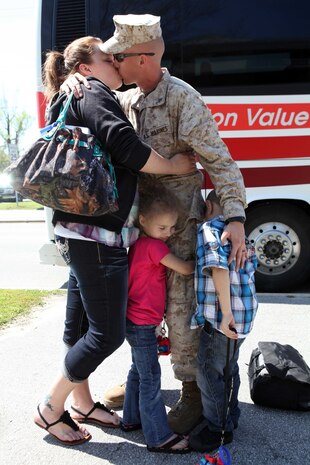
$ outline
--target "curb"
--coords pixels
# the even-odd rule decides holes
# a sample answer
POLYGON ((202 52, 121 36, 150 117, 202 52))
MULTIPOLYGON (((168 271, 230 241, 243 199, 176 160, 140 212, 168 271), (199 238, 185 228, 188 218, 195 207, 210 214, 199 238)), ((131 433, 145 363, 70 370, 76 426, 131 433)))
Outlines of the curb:
POLYGON ((45 222, 45 220, 37 219, 15 219, 0 219, 0 223, 34 223, 45 222))

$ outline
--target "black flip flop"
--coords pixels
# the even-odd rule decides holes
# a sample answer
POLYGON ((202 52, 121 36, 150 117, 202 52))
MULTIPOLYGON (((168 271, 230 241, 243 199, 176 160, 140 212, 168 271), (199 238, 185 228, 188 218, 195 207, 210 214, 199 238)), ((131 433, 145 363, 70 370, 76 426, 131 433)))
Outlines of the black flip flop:
POLYGON ((99 402, 96 402, 90 411, 86 414, 71 406, 71 408, 74 412, 78 413, 81 417, 77 418, 73 418, 80 423, 84 423, 91 424, 103 427, 114 428, 119 428, 121 424, 116 424, 104 422, 95 418, 89 416, 95 411, 93 410, 99 409, 103 410, 111 415, 115 414, 116 413, 105 406, 105 405, 99 402))
POLYGON ((188 446, 188 447, 184 448, 172 449, 173 446, 184 439, 184 436, 178 435, 177 436, 165 444, 161 446, 157 446, 153 447, 147 445, 147 450, 150 452, 160 453, 177 454, 183 454, 187 453, 192 452, 192 448, 188 446))
POLYGON ((61 443, 67 445, 72 446, 82 444, 87 441, 88 441, 93 437, 89 434, 83 438, 75 440, 70 441, 66 441, 61 439, 54 434, 49 431, 48 432, 49 428, 57 424, 62 422, 70 427, 75 431, 79 431, 79 427, 78 426, 73 420, 70 415, 68 411, 66 411, 60 416, 58 420, 52 423, 48 423, 41 413, 38 404, 37 409, 40 417, 45 424, 47 426, 42 426, 42 425, 35 421, 35 424, 41 428, 47 431, 47 432, 61 443))

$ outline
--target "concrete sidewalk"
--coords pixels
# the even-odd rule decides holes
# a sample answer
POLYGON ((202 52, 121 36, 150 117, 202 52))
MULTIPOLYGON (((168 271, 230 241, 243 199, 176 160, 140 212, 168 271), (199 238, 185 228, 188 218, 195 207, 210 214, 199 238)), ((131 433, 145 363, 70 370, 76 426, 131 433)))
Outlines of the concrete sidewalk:
MULTIPOLYGON (((30 317, 21 320, 0 332, 0 369, 2 374, 0 404, 0 447, 1 463, 19 465, 71 465, 75 463, 79 465, 140 465, 195 465, 203 455, 195 452, 183 456, 148 453, 145 447, 143 436, 140 431, 127 434, 119 430, 111 430, 88 426, 93 436, 91 442, 75 447, 62 446, 31 421, 37 404, 44 395, 60 364, 62 347, 61 342, 65 304, 65 296, 57 296, 48 300, 44 308, 34 310, 30 317)), ((250 399, 247 375, 247 365, 252 349, 256 348, 258 340, 272 340, 293 345, 304 357, 309 365, 310 359, 309 333, 310 313, 310 295, 300 297, 262 296, 255 328, 242 347, 240 358, 241 383, 240 398, 242 413, 239 427, 234 434, 234 442, 228 446, 232 459, 232 465, 258 465, 265 464, 282 465, 309 464, 310 444, 310 413, 293 412, 262 408, 254 405, 250 399)), ((130 362, 129 347, 125 344, 101 365, 91 378, 91 385, 95 401, 102 399, 103 391, 125 380, 130 362)), ((169 357, 161 357, 163 395, 168 410, 178 397, 180 383, 173 378, 169 357)))
POLYGON ((25 222, 45 222, 45 211, 43 205, 42 208, 37 209, 25 210, 0 210, 0 222, 12 223, 25 222))

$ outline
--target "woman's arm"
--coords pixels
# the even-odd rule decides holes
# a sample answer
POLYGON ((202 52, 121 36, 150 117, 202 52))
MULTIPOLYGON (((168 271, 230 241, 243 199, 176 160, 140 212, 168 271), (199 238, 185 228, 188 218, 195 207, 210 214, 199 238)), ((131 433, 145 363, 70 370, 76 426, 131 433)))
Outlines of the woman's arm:
POLYGON ((152 149, 149 157, 146 163, 140 170, 142 172, 156 174, 170 174, 179 175, 188 174, 197 170, 196 163, 196 159, 195 155, 191 152, 181 153, 177 154, 170 159, 166 159, 160 155, 152 149))
POLYGON ((195 265, 195 261, 186 261, 176 256, 171 253, 169 253, 159 262, 168 268, 169 268, 181 274, 185 275, 189 275, 193 273, 194 271, 195 265))
POLYGON ((160 174, 172 174, 179 175, 188 174, 196 171, 195 155, 190 152, 179 154, 171 159, 167 159, 161 156, 148 145, 144 142, 140 140, 134 129, 111 92, 104 84, 93 78, 89 78, 92 86, 92 90, 84 89, 84 99, 74 101, 72 106, 76 106, 76 113, 80 120, 93 132, 110 155, 111 155, 113 165, 121 165, 136 172, 143 171, 147 173, 160 174))

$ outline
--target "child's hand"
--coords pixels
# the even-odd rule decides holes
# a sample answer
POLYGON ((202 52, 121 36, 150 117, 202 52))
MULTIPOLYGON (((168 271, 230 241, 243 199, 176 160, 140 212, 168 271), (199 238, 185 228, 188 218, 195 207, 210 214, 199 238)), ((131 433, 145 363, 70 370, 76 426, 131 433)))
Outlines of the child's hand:
POLYGON ((220 330, 228 337, 232 339, 238 339, 238 334, 229 328, 235 328, 235 322, 233 316, 231 312, 230 311, 227 315, 223 315, 222 318, 222 320, 220 326, 220 330))

